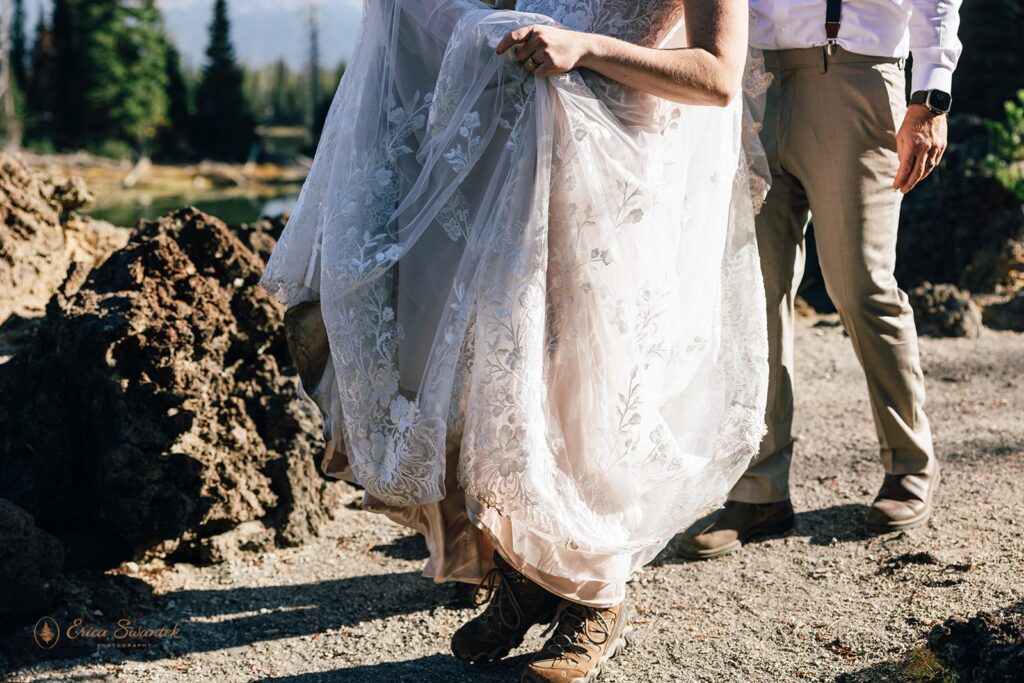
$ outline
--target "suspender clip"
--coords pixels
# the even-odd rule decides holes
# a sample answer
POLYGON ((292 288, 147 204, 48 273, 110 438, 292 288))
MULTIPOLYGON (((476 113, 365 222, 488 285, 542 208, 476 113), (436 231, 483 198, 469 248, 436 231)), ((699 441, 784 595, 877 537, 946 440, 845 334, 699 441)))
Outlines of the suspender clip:
POLYGON ((838 39, 841 26, 842 0, 827 0, 826 4, 825 31, 827 42, 825 47, 824 62, 825 70, 827 73, 828 65, 828 59, 836 55, 838 48, 838 39))

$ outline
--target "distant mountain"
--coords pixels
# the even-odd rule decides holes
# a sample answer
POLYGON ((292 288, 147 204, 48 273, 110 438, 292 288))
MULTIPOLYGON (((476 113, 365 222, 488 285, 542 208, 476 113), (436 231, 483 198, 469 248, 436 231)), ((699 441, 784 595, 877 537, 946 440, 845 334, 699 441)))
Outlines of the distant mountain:
MULTIPOLYGON (((283 57, 295 67, 308 62, 308 32, 310 0, 229 0, 234 45, 241 60, 253 66, 260 66, 283 57)), ((202 66, 207 39, 207 30, 212 14, 213 0, 158 0, 170 32, 181 51, 186 65, 202 66)), ((323 64, 329 68, 349 57, 354 46, 361 14, 362 0, 318 0, 321 31, 321 53, 323 64)), ((39 2, 25 2, 30 29, 34 26, 39 2)), ((46 1, 47 12, 51 3, 46 1)))

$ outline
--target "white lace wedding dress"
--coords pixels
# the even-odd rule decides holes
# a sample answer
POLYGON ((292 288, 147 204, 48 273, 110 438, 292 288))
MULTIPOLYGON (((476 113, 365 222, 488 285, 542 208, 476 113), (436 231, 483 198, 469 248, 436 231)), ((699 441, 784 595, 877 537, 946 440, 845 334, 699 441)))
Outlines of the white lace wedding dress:
MULTIPOLYGON (((749 170, 754 144, 743 145, 743 98, 724 108, 683 106, 639 93, 586 70, 538 81, 495 45, 513 28, 551 22, 651 46, 683 46, 682 3, 676 0, 520 0, 517 12, 495 11, 473 0, 366 0, 359 44, 331 108, 312 170, 261 282, 288 307, 289 342, 306 392, 325 418, 324 472, 365 486, 365 504, 425 533, 431 554, 425 573, 437 580, 477 581, 490 566, 493 545, 528 576, 567 598, 603 607, 622 600, 626 579, 699 514, 720 501, 754 454, 762 434, 767 350, 763 291, 753 227, 754 206, 766 187, 749 170)), ((747 81, 756 95, 766 86, 752 70, 747 81)))

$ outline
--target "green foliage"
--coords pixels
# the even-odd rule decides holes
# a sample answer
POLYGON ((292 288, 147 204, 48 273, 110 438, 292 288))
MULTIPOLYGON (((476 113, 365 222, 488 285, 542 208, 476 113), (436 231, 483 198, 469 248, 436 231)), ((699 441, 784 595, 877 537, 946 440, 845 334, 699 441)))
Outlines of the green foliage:
POLYGON ((25 28, 26 19, 24 11, 24 0, 14 0, 13 14, 10 38, 10 48, 11 70, 14 82, 21 92, 25 91, 28 80, 28 68, 29 62, 28 43, 25 28))
POLYGON ((30 148, 37 149, 44 147, 54 149, 53 129, 57 75, 57 57, 53 32, 40 13, 35 29, 34 41, 30 56, 30 75, 25 93, 26 103, 25 119, 26 141, 30 148))
POLYGON ((5 128, 11 124, 11 130, 3 130, 2 138, 18 143, 23 139, 26 116, 26 103, 25 92, 28 85, 28 45, 25 30, 24 0, 14 0, 13 6, 0 10, 0 14, 10 11, 9 20, 8 46, 7 63, 11 101, 13 105, 13 120, 8 120, 6 108, 7 101, 4 102, 4 119, 0 126, 5 128))
POLYGON ((283 59, 261 68, 246 70, 245 87, 246 95, 261 123, 268 125, 298 126, 307 124, 310 115, 308 71, 294 72, 283 59))
POLYGON ((904 679, 910 683, 954 683, 956 677, 942 663, 939 659, 927 646, 919 645, 910 652, 904 671, 904 679))
POLYGON ((183 158, 189 156, 191 149, 190 140, 193 117, 193 106, 190 88, 181 65, 180 53, 168 39, 165 45, 165 72, 166 92, 168 104, 165 125, 160 129, 158 137, 158 150, 161 155, 173 158, 183 158))
POLYGON ((193 140, 195 147, 211 157, 228 161, 240 161, 246 158, 255 139, 255 120, 243 90, 244 75, 236 60, 234 49, 230 37, 230 27, 226 0, 215 0, 213 20, 210 26, 210 39, 206 54, 207 59, 196 95, 196 114, 193 130, 193 140))
POLYGON ((119 141, 145 153, 166 119, 168 106, 166 87, 166 40, 161 17, 154 0, 55 0, 53 28, 57 55, 56 64, 57 89, 54 116, 54 133, 58 146, 94 146, 110 141, 119 141))
POLYGON ((84 84, 80 74, 83 69, 82 23, 80 16, 80 0, 54 0, 52 17, 53 61, 51 74, 53 78, 52 116, 48 126, 56 147, 61 148, 73 146, 82 137, 83 129, 81 114, 84 108, 84 84))
POLYGON ((100 157, 103 157, 115 160, 120 160, 132 158, 135 154, 136 150, 129 144, 121 140, 111 139, 94 142, 85 147, 86 151, 100 157))
POLYGON ((1017 92, 1016 100, 1007 101, 1004 106, 1006 117, 1005 122, 988 121, 987 125, 990 133, 992 151, 986 160, 988 166, 998 180, 1024 203, 1024 89, 1017 92))

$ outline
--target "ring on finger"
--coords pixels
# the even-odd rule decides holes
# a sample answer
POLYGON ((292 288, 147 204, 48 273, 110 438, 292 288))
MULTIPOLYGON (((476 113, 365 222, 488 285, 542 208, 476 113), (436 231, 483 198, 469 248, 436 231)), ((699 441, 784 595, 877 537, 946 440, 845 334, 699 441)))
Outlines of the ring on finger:
POLYGON ((535 68, 541 66, 542 62, 538 62, 533 54, 528 59, 529 63, 535 68))

